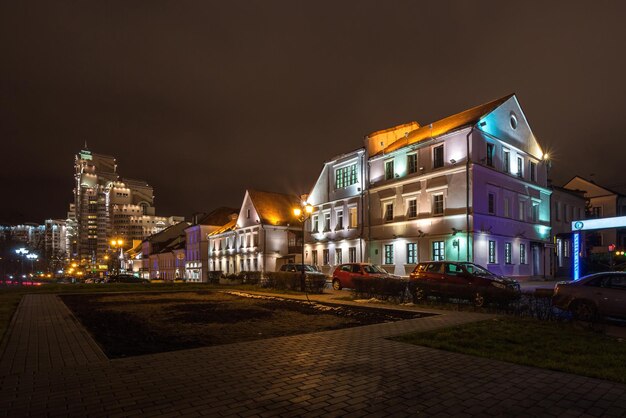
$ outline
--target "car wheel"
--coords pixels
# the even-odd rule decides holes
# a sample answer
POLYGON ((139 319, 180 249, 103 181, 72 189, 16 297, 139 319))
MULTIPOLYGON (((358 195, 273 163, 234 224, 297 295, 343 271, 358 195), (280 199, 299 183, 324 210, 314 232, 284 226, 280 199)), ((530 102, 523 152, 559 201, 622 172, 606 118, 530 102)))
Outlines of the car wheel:
POLYGON ((575 319, 582 321, 591 322, 596 318, 597 310, 594 304, 588 301, 579 301, 574 304, 571 310, 575 319))
POLYGON ((337 279, 334 279, 332 283, 333 289, 336 290, 341 290, 342 288, 341 282, 337 279))
POLYGON ((476 292, 474 296, 474 298, 473 302, 475 307, 482 307, 484 306, 486 301, 484 296, 479 292, 476 292))

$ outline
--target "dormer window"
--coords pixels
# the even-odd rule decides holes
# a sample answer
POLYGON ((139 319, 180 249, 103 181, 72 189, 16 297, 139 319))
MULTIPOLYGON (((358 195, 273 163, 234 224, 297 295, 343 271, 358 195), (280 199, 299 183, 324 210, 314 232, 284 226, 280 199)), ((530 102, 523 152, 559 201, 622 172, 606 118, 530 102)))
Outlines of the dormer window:
POLYGON ((394 168, 394 160, 392 159, 385 162, 385 180, 390 180, 394 178, 394 173, 395 175, 394 168))
POLYGON ((433 152, 433 168, 439 168, 444 166, 444 144, 434 147, 433 152))

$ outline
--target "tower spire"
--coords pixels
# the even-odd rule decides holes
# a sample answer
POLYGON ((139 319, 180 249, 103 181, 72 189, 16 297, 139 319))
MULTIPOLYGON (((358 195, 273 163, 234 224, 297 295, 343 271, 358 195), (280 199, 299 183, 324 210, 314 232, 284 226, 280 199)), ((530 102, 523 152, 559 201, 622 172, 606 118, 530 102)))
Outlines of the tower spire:
POLYGON ((87 140, 85 140, 84 150, 85 148, 87 151, 88 147, 87 144, 87 140))

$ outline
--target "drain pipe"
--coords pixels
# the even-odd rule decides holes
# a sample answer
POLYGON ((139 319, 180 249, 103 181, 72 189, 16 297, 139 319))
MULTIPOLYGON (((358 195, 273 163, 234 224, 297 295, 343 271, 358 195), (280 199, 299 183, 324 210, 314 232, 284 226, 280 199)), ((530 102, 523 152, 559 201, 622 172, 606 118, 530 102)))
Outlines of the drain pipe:
POLYGON ((474 128, 473 124, 471 128, 466 137, 466 149, 467 153, 466 164, 466 261, 470 263, 470 216, 469 212, 470 192, 470 169, 471 165, 470 144, 470 136, 472 135, 474 128))

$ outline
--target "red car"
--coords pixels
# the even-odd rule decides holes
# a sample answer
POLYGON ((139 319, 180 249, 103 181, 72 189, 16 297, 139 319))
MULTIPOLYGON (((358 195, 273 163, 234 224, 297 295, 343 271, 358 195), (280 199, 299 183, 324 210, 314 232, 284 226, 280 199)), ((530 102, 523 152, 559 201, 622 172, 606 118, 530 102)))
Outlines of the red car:
POLYGON ((332 281, 333 289, 340 290, 345 287, 348 288, 353 288, 353 278, 357 277, 370 278, 382 278, 395 277, 386 272, 385 270, 378 266, 366 263, 349 263, 347 264, 342 264, 336 267, 332 275, 332 281))
POLYGON ((436 261, 419 263, 410 275, 409 287, 415 301, 420 301, 431 295, 445 298, 468 299, 477 306, 482 306, 488 301, 510 301, 520 297, 520 286, 518 282, 512 279, 495 275, 479 265, 467 262, 444 262, 436 261))

